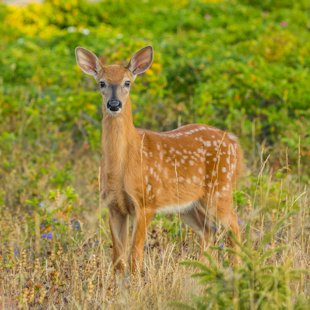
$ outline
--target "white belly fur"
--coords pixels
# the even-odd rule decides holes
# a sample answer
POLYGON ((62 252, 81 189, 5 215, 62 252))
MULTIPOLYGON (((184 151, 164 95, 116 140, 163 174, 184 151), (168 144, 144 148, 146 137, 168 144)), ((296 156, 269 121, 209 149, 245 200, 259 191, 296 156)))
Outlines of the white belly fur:
POLYGON ((193 201, 189 202, 181 204, 173 204, 161 207, 156 210, 156 213, 163 213, 167 214, 174 213, 185 213, 189 211, 195 207, 196 205, 197 207, 197 201, 193 201))

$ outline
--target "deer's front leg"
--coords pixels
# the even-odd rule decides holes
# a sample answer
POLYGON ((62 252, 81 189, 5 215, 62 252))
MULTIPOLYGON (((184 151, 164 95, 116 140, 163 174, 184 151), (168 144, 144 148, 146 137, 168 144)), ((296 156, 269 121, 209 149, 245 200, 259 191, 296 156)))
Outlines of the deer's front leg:
POLYGON ((109 221, 112 238, 113 246, 113 265, 116 270, 125 271, 125 266, 126 254, 128 227, 128 215, 124 215, 118 210, 114 208, 109 209, 110 216, 109 221))
POLYGON ((154 210, 144 209, 137 212, 135 219, 135 223, 133 235, 133 241, 130 258, 130 266, 131 272, 135 272, 141 270, 143 261, 144 248, 144 244, 146 236, 148 226, 153 218, 154 210))

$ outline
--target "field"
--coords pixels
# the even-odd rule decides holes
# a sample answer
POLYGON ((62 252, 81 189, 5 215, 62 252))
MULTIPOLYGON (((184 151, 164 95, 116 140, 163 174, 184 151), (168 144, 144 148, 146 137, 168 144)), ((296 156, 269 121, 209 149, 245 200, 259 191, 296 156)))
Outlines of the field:
POLYGON ((226 1, 216 0, 116 1, 48 0, 40 4, 21 6, 0 4, 0 309, 180 309, 310 309, 310 86, 310 26, 308 1, 278 0, 238 0, 226 1), (225 231, 221 226, 214 227, 214 239, 204 258, 199 260, 199 239, 180 219, 179 215, 157 215, 150 227, 145 248, 144 272, 125 280, 114 276, 111 263, 111 242, 107 210, 100 204, 98 178, 101 149, 101 98, 94 81, 84 75, 75 63, 74 48, 81 45, 101 55, 102 62, 126 64, 135 51, 149 44, 154 45, 155 57, 151 69, 137 79, 131 92, 135 126, 157 130, 169 130, 188 123, 205 123, 233 132, 239 137, 244 150, 247 169, 233 197, 242 230, 241 264, 233 267, 229 263, 230 249, 224 245, 225 231))

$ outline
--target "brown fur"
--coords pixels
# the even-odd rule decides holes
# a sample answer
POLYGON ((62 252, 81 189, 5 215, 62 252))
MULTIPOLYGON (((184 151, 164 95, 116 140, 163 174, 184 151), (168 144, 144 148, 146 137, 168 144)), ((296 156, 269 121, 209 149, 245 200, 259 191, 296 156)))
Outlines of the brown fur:
POLYGON ((103 93, 104 102, 103 107, 102 137, 101 191, 104 202, 110 210, 110 225, 113 242, 113 260, 116 268, 124 268, 126 257, 128 216, 132 215, 135 219, 132 246, 130 252, 130 265, 132 270, 141 268, 143 257, 143 249, 147 228, 155 213, 159 211, 180 212, 183 219, 189 225, 201 236, 204 245, 208 240, 208 222, 214 217, 234 233, 236 239, 240 241, 240 233, 236 215, 232 206, 232 192, 238 177, 241 173, 243 160, 242 151, 236 138, 231 134, 206 125, 196 124, 187 125, 172 131, 159 133, 135 128, 133 122, 129 92, 124 91, 122 84, 126 79, 134 80, 135 76, 129 69, 133 62, 136 66, 145 65, 148 55, 145 50, 142 59, 139 64, 140 55, 132 60, 128 68, 117 65, 107 66, 100 65, 100 70, 95 77, 98 82, 103 79, 110 85, 118 85, 117 96, 123 103, 122 111, 116 115, 112 115, 107 111, 106 104, 111 95, 107 88, 103 93))

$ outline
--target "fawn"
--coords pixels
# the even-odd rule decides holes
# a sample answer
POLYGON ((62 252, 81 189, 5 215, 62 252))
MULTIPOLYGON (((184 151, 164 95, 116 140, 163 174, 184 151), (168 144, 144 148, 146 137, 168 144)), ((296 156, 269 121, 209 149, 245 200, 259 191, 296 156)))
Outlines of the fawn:
POLYGON ((135 53, 126 67, 119 65, 103 65, 94 53, 81 47, 76 47, 76 59, 79 66, 85 73, 93 76, 98 84, 99 90, 103 97, 102 144, 102 159, 100 171, 100 191, 103 201, 109 209, 109 221, 113 244, 113 262, 116 269, 124 270, 126 258, 128 217, 134 216, 134 229, 129 261, 131 272, 142 268, 144 244, 147 228, 156 212, 173 213, 178 212, 183 220, 201 237, 204 246, 208 241, 210 219, 217 219, 232 232, 236 240, 240 242, 240 233, 237 218, 232 205, 232 191, 242 170, 243 154, 237 139, 234 135, 204 124, 190 124, 171 131, 163 132, 155 132, 144 129, 135 128, 133 123, 131 103, 129 94, 131 86, 137 75, 144 73, 151 65, 153 58, 153 50, 151 46, 147 46, 135 53))

